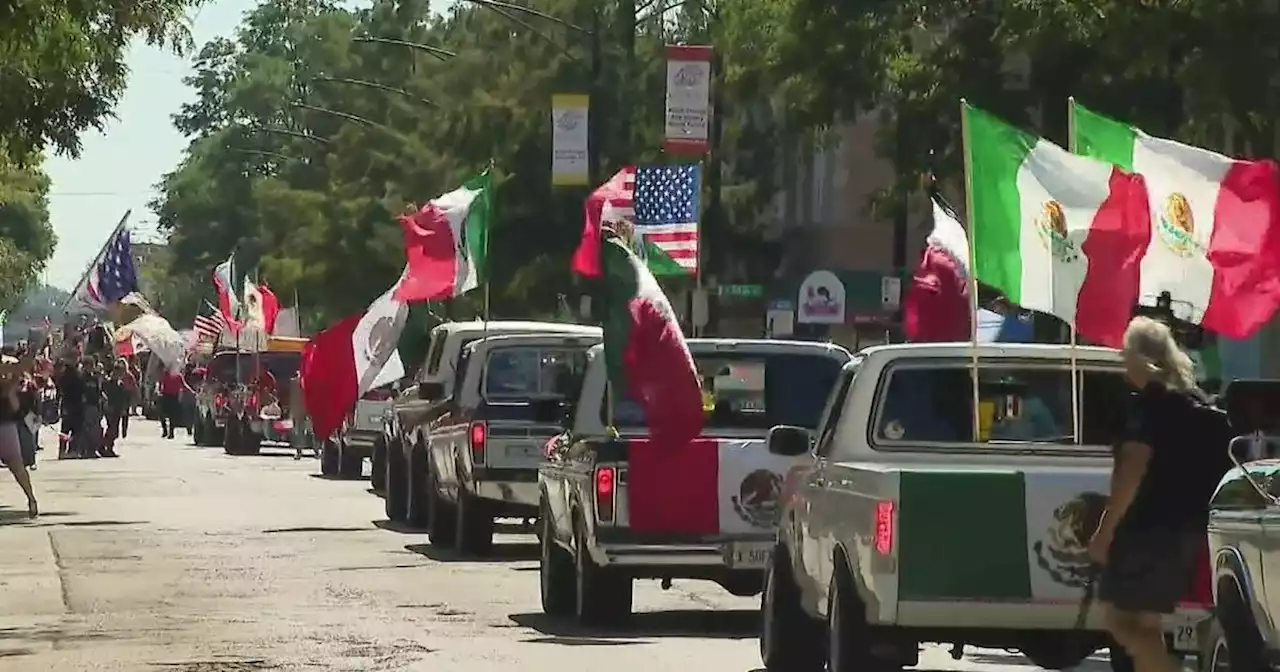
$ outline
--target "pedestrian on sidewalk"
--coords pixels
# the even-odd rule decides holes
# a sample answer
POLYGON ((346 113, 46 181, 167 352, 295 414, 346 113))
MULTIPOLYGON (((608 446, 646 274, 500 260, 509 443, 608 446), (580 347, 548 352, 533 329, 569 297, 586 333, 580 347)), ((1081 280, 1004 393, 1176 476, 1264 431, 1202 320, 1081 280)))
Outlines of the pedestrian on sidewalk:
POLYGON ((114 369, 103 383, 104 401, 104 413, 106 420, 106 430, 103 454, 109 457, 117 457, 115 446, 117 440, 126 437, 128 432, 130 393, 125 379, 128 374, 127 363, 122 359, 117 361, 114 369))
POLYGON ((22 375, 34 365, 34 357, 21 360, 11 354, 12 350, 6 348, 0 356, 0 461, 7 467, 26 496, 29 516, 35 518, 38 514, 38 506, 28 470, 24 463, 18 427, 22 420, 22 414, 19 397, 22 375))
POLYGON ((61 429, 58 455, 60 459, 64 457, 79 457, 77 440, 83 440, 79 437, 84 421, 84 372, 80 363, 72 358, 60 363, 61 372, 57 380, 58 395, 60 404, 61 429))
POLYGON ((31 471, 37 470, 38 433, 40 422, 37 412, 39 394, 36 379, 29 373, 25 373, 22 378, 22 382, 19 394, 19 409, 22 420, 18 425, 20 444, 22 451, 24 465, 31 471))
POLYGON ((176 429, 181 420, 182 409, 181 402, 181 396, 187 385, 181 372, 165 371, 162 375, 157 385, 157 390, 160 396, 162 438, 172 439, 176 437, 176 429))
POLYGON ((1173 612, 1207 557, 1204 531, 1208 521, 1208 503, 1221 478, 1231 466, 1225 449, 1232 435, 1225 415, 1210 406, 1208 397, 1197 388, 1191 358, 1179 348, 1168 325, 1140 316, 1131 322, 1122 339, 1126 377, 1137 390, 1127 425, 1115 450, 1108 505, 1088 550, 1092 560, 1102 566, 1098 594, 1108 631, 1133 659, 1136 672, 1175 672, 1181 668, 1168 654, 1162 631, 1162 616, 1173 612))

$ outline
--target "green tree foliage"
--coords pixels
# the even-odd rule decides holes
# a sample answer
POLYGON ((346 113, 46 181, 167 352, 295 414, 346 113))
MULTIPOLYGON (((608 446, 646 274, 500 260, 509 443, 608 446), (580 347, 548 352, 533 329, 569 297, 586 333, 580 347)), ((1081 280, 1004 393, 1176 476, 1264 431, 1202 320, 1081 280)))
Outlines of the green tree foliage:
MULTIPOLYGON (((552 93, 594 91, 592 119, 602 143, 602 180, 623 164, 661 161, 666 43, 742 40, 726 49, 725 201, 733 229, 749 232, 775 187, 771 150, 778 132, 769 102, 749 76, 760 59, 755 50, 769 39, 770 0, 736 0, 664 14, 653 10, 669 3, 627 3, 592 0, 539 0, 529 5, 570 25, 463 1, 446 16, 428 16, 425 0, 378 0, 357 12, 325 0, 268 0, 247 17, 235 38, 205 44, 196 57, 196 72, 188 81, 196 97, 174 120, 192 142, 181 165, 161 182, 162 196, 153 206, 172 243, 172 273, 197 273, 203 283, 212 267, 234 249, 242 272, 257 270, 283 298, 296 292, 304 308, 329 321, 363 308, 396 279, 404 263, 398 215, 447 190, 494 162, 497 216, 490 249, 492 280, 487 295, 495 316, 553 315, 574 286, 567 263, 581 233, 584 190, 550 187, 550 104, 552 93), (592 87, 592 40, 579 29, 599 29, 599 86, 592 87)), ((434 310, 460 317, 474 314, 484 297, 478 295, 434 310)))
POLYGON ((183 21, 185 12, 201 0, 139 0, 131 3, 118 0, 83 0, 71 3, 52 0, 20 0, 0 3, 0 124, 0 144, 21 157, 49 146, 75 156, 80 148, 79 134, 89 127, 100 127, 124 90, 128 73, 124 62, 126 50, 133 38, 142 38, 148 43, 180 48, 190 40, 183 21))
POLYGON ((28 163, 20 165, 0 150, 0 308, 11 307, 35 281, 54 251, 56 237, 49 222, 48 197, 50 181, 41 168, 39 155, 33 155, 28 163))

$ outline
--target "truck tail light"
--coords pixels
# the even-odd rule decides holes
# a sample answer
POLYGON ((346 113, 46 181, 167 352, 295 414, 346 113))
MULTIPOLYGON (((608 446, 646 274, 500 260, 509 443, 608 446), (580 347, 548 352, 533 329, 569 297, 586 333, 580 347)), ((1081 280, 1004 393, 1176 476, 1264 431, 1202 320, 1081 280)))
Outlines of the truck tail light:
POLYGON ((596 469, 594 478, 597 518, 598 522, 613 522, 615 511, 616 469, 612 467, 601 467, 596 469))
POLYGON ((473 465, 480 465, 484 464, 485 460, 487 436, 487 425, 483 422, 472 422, 469 427, 469 447, 473 465))
POLYGON ((891 500, 881 500, 876 503, 875 512, 875 530, 874 543, 876 552, 881 555, 889 555, 893 552, 894 544, 894 523, 895 503, 891 500))

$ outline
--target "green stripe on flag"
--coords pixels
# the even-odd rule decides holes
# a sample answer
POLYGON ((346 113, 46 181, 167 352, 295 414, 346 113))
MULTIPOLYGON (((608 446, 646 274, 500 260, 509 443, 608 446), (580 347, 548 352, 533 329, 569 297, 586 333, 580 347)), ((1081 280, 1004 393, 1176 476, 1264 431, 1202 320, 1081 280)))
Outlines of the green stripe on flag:
POLYGON ((1023 476, 1015 472, 922 472, 906 471, 901 473, 898 522, 899 550, 899 599, 923 601, 998 599, 1022 601, 1032 598, 1025 510, 1025 486, 1023 476))
POLYGON ((1134 147, 1137 135, 1133 127, 1092 111, 1077 103, 1072 101, 1073 128, 1072 151, 1078 154, 1105 161, 1119 167, 1128 172, 1134 172, 1134 147))
POLYGON ((489 230, 493 212, 491 171, 486 171, 468 180, 462 185, 465 189, 478 192, 469 205, 465 222, 468 253, 476 272, 477 285, 489 280, 487 259, 489 230))
POLYGON ((647 266, 652 274, 659 277, 670 276, 689 276, 689 270, 683 267, 668 255, 666 251, 657 245, 646 240, 644 244, 645 261, 647 266))
POLYGON ((975 253, 972 261, 977 279, 1003 291, 1013 303, 1022 304, 1022 272, 1021 235, 1022 221, 1018 174, 1027 156, 1040 140, 980 110, 965 104, 965 146, 970 194, 971 221, 977 223, 969 233, 975 253))

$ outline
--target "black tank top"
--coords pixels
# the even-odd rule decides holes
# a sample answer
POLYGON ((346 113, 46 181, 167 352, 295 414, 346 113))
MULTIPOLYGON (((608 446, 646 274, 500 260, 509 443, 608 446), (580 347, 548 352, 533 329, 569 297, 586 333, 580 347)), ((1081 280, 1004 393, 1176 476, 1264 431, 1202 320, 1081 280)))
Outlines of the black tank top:
POLYGON ((11 392, 10 384, 0 384, 0 423, 13 422, 18 422, 21 418, 21 413, 19 408, 15 404, 11 392))

